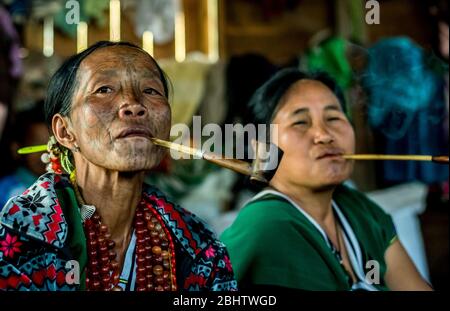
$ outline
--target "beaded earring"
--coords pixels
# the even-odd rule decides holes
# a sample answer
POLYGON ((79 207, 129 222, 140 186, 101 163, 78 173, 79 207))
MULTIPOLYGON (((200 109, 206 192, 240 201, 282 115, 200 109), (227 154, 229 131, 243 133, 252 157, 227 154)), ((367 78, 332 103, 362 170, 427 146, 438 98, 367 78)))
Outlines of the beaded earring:
POLYGON ((51 136, 47 144, 47 153, 43 153, 41 157, 41 161, 46 164, 46 168, 47 172, 49 172, 57 174, 62 174, 62 168, 60 160, 61 149, 60 151, 59 145, 54 136, 51 136))
MULTIPOLYGON (((42 154, 41 161, 46 164, 46 168, 47 172, 58 174, 62 174, 63 170, 69 174, 73 172, 75 168, 72 162, 72 155, 69 149, 64 147, 59 144, 54 136, 51 136, 47 144, 47 152, 42 154)), ((76 145, 75 150, 77 151, 80 149, 76 145)))

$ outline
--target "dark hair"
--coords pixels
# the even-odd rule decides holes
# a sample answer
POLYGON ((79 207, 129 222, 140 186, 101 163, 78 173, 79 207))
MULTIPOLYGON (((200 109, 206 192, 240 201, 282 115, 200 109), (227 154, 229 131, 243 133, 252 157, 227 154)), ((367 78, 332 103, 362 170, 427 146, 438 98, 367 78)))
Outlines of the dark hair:
POLYGON ((158 64, 149 54, 139 47, 129 42, 121 42, 99 41, 82 52, 72 56, 64 62, 52 77, 49 83, 47 94, 44 107, 46 121, 48 126, 51 127, 52 118, 56 113, 60 113, 64 116, 66 116, 70 113, 72 97, 76 86, 76 75, 81 62, 89 55, 98 49, 113 46, 127 46, 136 48, 148 54, 148 55, 154 62, 160 75, 164 90, 165 96, 169 98, 168 83, 168 78, 158 64))
POLYGON ((259 88, 255 92, 249 102, 249 107, 253 113, 255 123, 259 123, 270 124, 275 115, 276 112, 282 98, 291 86, 298 81, 303 80, 313 80, 321 82, 325 85, 335 94, 339 101, 344 112, 346 112, 346 108, 344 96, 342 91, 335 81, 327 74, 323 72, 305 73, 295 68, 287 68, 279 71, 259 88))

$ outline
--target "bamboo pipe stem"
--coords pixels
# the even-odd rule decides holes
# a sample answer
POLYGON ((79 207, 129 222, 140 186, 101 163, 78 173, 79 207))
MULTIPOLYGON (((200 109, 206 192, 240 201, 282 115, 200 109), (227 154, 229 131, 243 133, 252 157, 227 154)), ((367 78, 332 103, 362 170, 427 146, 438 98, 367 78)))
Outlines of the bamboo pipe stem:
POLYGON ((438 163, 447 164, 449 163, 449 156, 440 156, 418 155, 392 155, 370 154, 353 154, 351 155, 345 155, 341 156, 345 159, 362 160, 386 160, 409 161, 430 161, 438 163))

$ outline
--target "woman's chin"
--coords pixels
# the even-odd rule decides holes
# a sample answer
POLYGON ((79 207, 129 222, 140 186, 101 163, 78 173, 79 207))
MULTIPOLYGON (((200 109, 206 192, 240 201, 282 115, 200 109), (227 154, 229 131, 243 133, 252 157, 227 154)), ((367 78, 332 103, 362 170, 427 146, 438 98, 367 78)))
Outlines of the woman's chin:
POLYGON ((333 186, 337 186, 341 184, 347 180, 349 178, 350 174, 347 172, 332 172, 326 176, 321 180, 320 184, 324 186, 328 186, 332 187, 333 186))
POLYGON ((335 180, 324 180, 319 182, 312 187, 310 187, 316 191, 320 191, 319 192, 332 190, 343 183, 346 180, 337 179, 333 179, 335 180))
POLYGON ((148 171, 157 166, 159 162, 154 159, 145 158, 147 159, 129 158, 124 160, 112 161, 112 163, 104 163, 102 166, 107 169, 114 171, 125 172, 133 172, 148 171))

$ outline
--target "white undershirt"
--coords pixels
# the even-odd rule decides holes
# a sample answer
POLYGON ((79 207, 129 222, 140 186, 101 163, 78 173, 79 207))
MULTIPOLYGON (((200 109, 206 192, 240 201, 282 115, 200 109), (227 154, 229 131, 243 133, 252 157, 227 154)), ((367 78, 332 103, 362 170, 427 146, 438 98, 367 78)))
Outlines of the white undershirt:
POLYGON ((118 286, 119 286, 124 290, 131 291, 135 291, 136 275, 136 258, 135 254, 136 242, 136 235, 134 229, 132 235, 132 236, 126 252, 123 268, 120 277, 118 286))

